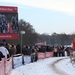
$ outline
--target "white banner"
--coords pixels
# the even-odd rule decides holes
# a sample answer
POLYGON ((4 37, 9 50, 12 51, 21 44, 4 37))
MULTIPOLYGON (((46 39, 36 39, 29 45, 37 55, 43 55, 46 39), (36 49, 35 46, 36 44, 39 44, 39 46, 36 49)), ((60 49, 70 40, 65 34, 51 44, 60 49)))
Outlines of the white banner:
POLYGON ((18 57, 13 57, 13 64, 14 68, 18 67, 22 65, 22 56, 16 56, 18 57))
POLYGON ((31 61, 31 56, 24 56, 24 64, 29 64, 31 61))

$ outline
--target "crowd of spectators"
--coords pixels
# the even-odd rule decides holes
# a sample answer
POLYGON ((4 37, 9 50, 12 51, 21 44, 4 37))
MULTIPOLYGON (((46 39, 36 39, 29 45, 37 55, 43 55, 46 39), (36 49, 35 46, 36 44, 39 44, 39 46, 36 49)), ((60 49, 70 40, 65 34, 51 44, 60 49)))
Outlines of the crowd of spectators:
POLYGON ((27 45, 26 47, 25 44, 22 48, 22 52, 21 49, 21 45, 19 44, 16 45, 12 44, 12 45, 5 42, 7 41, 3 40, 0 44, 0 60, 4 59, 2 58, 7 58, 12 57, 17 54, 21 54, 25 56, 31 56, 31 62, 33 62, 37 60, 37 52, 34 46, 27 45))
MULTIPOLYGON (((7 41, 3 40, 0 44, 0 60, 2 60, 4 58, 8 58, 17 54, 21 54, 26 57, 30 57, 31 59, 30 63, 31 62, 34 62, 38 60, 38 54, 36 53, 40 52, 44 52, 42 53, 47 52, 53 52, 54 53, 54 57, 61 57, 65 56, 65 50, 66 52, 70 52, 70 50, 73 50, 69 48, 68 50, 63 46, 59 46, 55 47, 53 46, 49 46, 43 45, 45 46, 39 46, 38 48, 38 46, 24 45, 23 46, 21 51, 21 45, 19 44, 15 45, 13 44, 11 45, 5 42, 7 41)), ((69 57, 69 53, 68 54, 69 57)))

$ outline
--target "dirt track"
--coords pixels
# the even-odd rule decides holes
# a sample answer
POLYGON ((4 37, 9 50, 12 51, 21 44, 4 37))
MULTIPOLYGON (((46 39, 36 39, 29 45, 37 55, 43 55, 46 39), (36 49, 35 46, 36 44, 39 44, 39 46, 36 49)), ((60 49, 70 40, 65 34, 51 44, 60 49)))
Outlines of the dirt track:
POLYGON ((61 58, 63 59, 59 59, 55 61, 51 64, 50 63, 50 68, 53 69, 54 73, 55 71, 57 75, 70 75, 68 74, 57 67, 54 65, 65 58, 61 58))

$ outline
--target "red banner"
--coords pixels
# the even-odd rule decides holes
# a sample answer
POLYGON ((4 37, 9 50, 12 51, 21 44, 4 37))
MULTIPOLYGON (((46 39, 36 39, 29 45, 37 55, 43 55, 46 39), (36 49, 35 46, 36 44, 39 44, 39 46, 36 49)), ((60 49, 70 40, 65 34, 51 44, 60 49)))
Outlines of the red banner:
POLYGON ((9 34, 3 33, 5 34, 0 34, 0 40, 4 40, 2 39, 9 40, 17 40, 18 38, 18 34, 17 33, 13 33, 9 34))
POLYGON ((5 75, 4 72, 4 60, 0 61, 0 75, 5 75))
POLYGON ((0 6, 0 12, 5 12, 16 13, 18 12, 18 8, 17 7, 7 6, 0 6))
POLYGON ((40 59, 44 59, 45 57, 45 53, 42 52, 38 52, 38 61, 40 59))
POLYGON ((73 47, 75 50, 75 38, 73 38, 73 47))
POLYGON ((73 42, 73 47, 75 50, 75 42, 73 42))
POLYGON ((53 57, 53 55, 54 57, 53 52, 45 52, 46 54, 46 58, 51 57, 53 57))

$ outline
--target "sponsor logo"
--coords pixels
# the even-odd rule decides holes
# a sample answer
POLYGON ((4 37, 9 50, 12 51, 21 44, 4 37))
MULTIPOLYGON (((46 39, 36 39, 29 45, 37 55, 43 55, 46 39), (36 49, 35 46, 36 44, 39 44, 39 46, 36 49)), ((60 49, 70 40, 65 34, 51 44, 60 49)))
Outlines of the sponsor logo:
POLYGON ((0 8, 0 10, 4 10, 11 11, 14 9, 10 8, 0 8))

